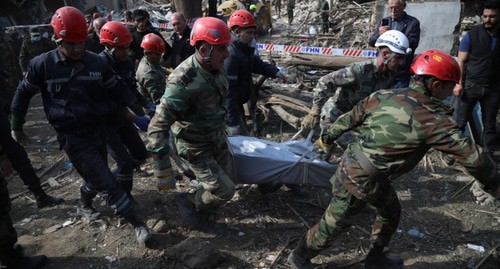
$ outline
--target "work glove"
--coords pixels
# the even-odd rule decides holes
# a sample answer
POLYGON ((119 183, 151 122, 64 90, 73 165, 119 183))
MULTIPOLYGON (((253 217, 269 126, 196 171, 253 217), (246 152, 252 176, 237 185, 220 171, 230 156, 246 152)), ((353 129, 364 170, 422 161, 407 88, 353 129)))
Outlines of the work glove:
POLYGON ((148 126, 150 122, 150 118, 149 118, 145 116, 136 116, 133 121, 133 122, 137 127, 138 128, 142 131, 146 132, 148 128, 148 126))
POLYGON ((156 183, 158 190, 166 190, 175 189, 176 187, 176 181, 178 177, 182 178, 182 176, 176 171, 171 167, 163 170, 155 170, 154 173, 157 182, 156 183))
POLYGON ((239 135, 240 133, 240 125, 235 125, 237 126, 226 126, 226 132, 227 136, 232 136, 239 135))
POLYGON ((153 102, 149 102, 146 106, 148 116, 151 118, 155 115, 156 110, 156 106, 153 102))
POLYGON ((487 191, 484 189, 484 185, 479 182, 476 180, 472 185, 470 189, 478 203, 483 206, 490 205, 496 205, 498 202, 500 198, 500 188, 497 187, 496 190, 492 191, 487 191))
POLYGON ((30 140, 27 135, 24 131, 13 131, 15 130, 11 131, 11 134, 14 139, 15 140, 20 144, 24 146, 30 143, 30 140))
POLYGON ((301 128, 304 129, 313 129, 316 125, 318 122, 320 114, 320 112, 319 108, 315 105, 313 105, 313 106, 306 117, 304 119, 301 124, 301 128))
POLYGON ((321 136, 315 141, 313 150, 320 153, 329 153, 336 145, 335 143, 331 144, 328 144, 324 142, 321 136))

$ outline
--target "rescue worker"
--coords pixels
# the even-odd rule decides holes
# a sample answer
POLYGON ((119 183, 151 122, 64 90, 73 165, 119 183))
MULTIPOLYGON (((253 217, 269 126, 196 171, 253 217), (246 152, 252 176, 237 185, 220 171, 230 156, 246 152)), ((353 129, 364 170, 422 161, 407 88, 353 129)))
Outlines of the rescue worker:
MULTIPOLYGON (((246 124, 245 112, 243 106, 247 102, 249 103, 250 113, 254 114, 257 100, 257 93, 253 83, 252 73, 260 74, 265 76, 274 78, 278 77, 285 81, 287 80, 277 67, 263 61, 259 57, 254 54, 255 48, 251 46, 257 31, 257 25, 254 17, 249 11, 243 10, 236 10, 230 17, 228 21, 228 27, 231 33, 232 41, 229 47, 230 56, 225 62, 225 70, 227 74, 229 83, 227 96, 225 101, 227 110, 226 121, 226 132, 228 136, 241 135, 249 135, 246 124)), ((278 190, 283 184, 280 182, 270 182, 258 185, 259 189, 262 194, 267 194, 278 190)), ((299 186, 290 184, 290 188, 295 192, 305 195, 299 186)))
POLYGON ((112 70, 110 66, 99 56, 84 49, 87 36, 84 15, 74 7, 66 6, 56 10, 50 23, 54 30, 54 39, 58 47, 54 50, 36 57, 29 64, 27 74, 16 91, 12 105, 12 119, 11 124, 14 137, 18 142, 28 140, 23 128, 30 100, 36 93, 41 92, 44 108, 48 121, 56 130, 59 142, 77 171, 82 177, 84 181, 80 189, 81 195, 78 211, 84 218, 95 219, 98 213, 92 204, 92 199, 97 193, 101 193, 106 202, 115 209, 115 214, 129 222, 135 229, 137 240, 141 243, 147 242, 151 235, 143 220, 139 219, 134 211, 134 204, 108 167, 107 160, 105 128, 105 116, 115 104, 108 96, 120 96, 123 103, 135 109, 140 108, 135 97, 122 89, 127 86, 112 70))
MULTIPOLYGON (((11 165, 0 144, 0 268, 9 269, 31 269, 42 268, 46 263, 48 259, 45 255, 41 255, 29 257, 24 255, 23 249, 20 245, 16 245, 17 239, 17 233, 13 226, 13 223, 9 215, 11 207, 10 196, 7 188, 8 184, 5 178, 7 176, 13 171, 11 165)), ((1 99, 0 102, 4 102, 1 99)))
POLYGON ((141 46, 144 50, 144 56, 141 60, 137 69, 136 74, 137 87, 142 95, 156 104, 160 104, 160 99, 163 95, 165 90, 167 74, 167 69, 160 64, 161 57, 165 50, 165 44, 161 38, 151 32, 150 34, 145 35, 141 43, 141 46))
POLYGON ((174 32, 170 38, 172 43, 172 51, 169 63, 168 62, 167 67, 175 69, 180 63, 190 56, 195 53, 194 47, 190 45, 189 38, 190 38, 191 28, 187 24, 187 22, 183 14, 178 12, 176 12, 171 15, 170 22, 173 28, 173 32, 174 32))
POLYGON ((23 74, 23 77, 26 73, 28 64, 30 60, 39 55, 54 49, 56 47, 54 43, 49 39, 41 36, 40 28, 36 27, 31 27, 29 31, 30 33, 30 38, 24 40, 21 46, 19 57, 19 64, 23 74))
POLYGON ((387 256, 383 251, 396 231, 400 220, 401 206, 391 181, 414 168, 430 148, 449 154, 469 172, 478 181, 484 184, 483 191, 500 196, 500 176, 493 161, 478 147, 464 135, 450 116, 451 109, 441 101, 451 94, 455 85, 460 80, 460 67, 453 57, 437 50, 429 50, 422 53, 412 64, 411 70, 414 75, 409 88, 377 91, 354 106, 352 110, 338 118, 316 142, 317 147, 327 152, 335 140, 343 133, 358 127, 360 134, 359 139, 348 146, 336 171, 331 179, 333 196, 328 207, 318 223, 305 233, 287 259, 293 268, 315 268, 310 260, 331 244, 335 238, 352 225, 353 216, 359 213, 367 204, 375 208, 376 214, 371 237, 373 244, 365 260, 365 268, 381 269, 396 268, 403 268, 403 260, 395 256, 387 256))
MULTIPOLYGON (((117 179, 122 185, 126 192, 130 195, 133 187, 133 176, 134 168, 136 168, 147 159, 147 150, 142 140, 132 122, 142 130, 146 132, 150 119, 144 115, 142 109, 136 112, 137 115, 130 113, 126 105, 119 101, 120 96, 114 96, 113 99, 118 100, 116 107, 107 116, 106 123, 106 127, 108 150, 110 154, 116 162, 117 168, 114 172, 117 179)), ((153 102, 149 102, 137 91, 133 61, 129 57, 130 44, 133 40, 130 32, 122 23, 114 21, 110 21, 101 28, 100 35, 100 43, 104 45, 105 49, 98 55, 104 58, 107 63, 112 66, 115 73, 125 80, 127 87, 122 91, 128 91, 136 97, 142 107, 148 110, 148 114, 152 117, 154 114, 156 106, 153 102)))
POLYGON ((202 229, 211 232, 217 232, 217 225, 210 219, 211 215, 232 198, 235 192, 235 186, 231 178, 234 174, 231 167, 232 163, 228 142, 224 130, 224 119, 226 111, 224 107, 224 99, 227 93, 227 80, 224 71, 224 61, 229 55, 228 48, 231 38, 227 25, 219 19, 211 17, 204 17, 196 20, 191 33, 190 44, 195 47, 196 52, 179 65, 169 77, 165 93, 161 99, 156 112, 148 128, 148 148, 153 154, 158 155, 157 160, 164 160, 160 167, 157 162, 154 166, 155 175, 160 175, 171 182, 171 188, 175 187, 175 175, 168 157, 170 128, 174 137, 174 144, 180 157, 187 163, 199 183, 194 193, 177 193, 175 198, 182 218, 185 224, 195 229, 202 229))
MULTIPOLYGON (((378 54, 376 58, 370 61, 360 62, 353 63, 344 68, 330 73, 320 78, 314 90, 313 101, 312 107, 308 114, 301 123, 302 129, 313 129, 320 119, 320 127, 323 132, 341 115, 352 109, 352 107, 372 93, 381 89, 387 89, 393 86, 396 72, 404 63, 405 54, 409 52, 409 44, 408 40, 404 34, 396 30, 390 30, 381 35, 375 45, 378 49, 378 54), (334 96, 338 90, 338 96, 334 96), (336 89, 341 86, 340 90, 336 89)), ((353 137, 343 137, 340 142, 343 144, 342 140, 347 140, 348 144, 353 137)))
POLYGON ((256 34, 257 28, 256 22, 252 14, 245 10, 236 10, 230 17, 228 21, 228 26, 231 32, 232 40, 229 46, 230 57, 225 62, 225 70, 227 74, 229 83, 226 101, 226 106, 228 111, 226 117, 227 133, 229 136, 238 135, 248 135, 243 105, 248 102, 251 111, 255 114, 256 98, 257 98, 252 77, 252 73, 260 74, 266 76, 274 78, 278 77, 286 81, 284 76, 277 67, 263 61, 259 57, 254 55, 255 48, 250 45, 256 34))

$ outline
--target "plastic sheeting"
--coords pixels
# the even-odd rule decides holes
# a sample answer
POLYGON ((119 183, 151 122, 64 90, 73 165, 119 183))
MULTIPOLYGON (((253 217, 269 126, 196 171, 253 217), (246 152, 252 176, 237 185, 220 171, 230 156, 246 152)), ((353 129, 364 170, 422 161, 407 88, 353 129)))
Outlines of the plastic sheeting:
POLYGON ((311 150, 313 146, 312 142, 304 140, 284 142, 280 143, 251 137, 241 136, 228 137, 235 163, 236 182, 246 184, 256 184, 267 183, 273 181, 280 181, 286 184, 298 184, 326 187, 330 187, 330 178, 335 172, 337 166, 319 159, 319 154, 311 150))

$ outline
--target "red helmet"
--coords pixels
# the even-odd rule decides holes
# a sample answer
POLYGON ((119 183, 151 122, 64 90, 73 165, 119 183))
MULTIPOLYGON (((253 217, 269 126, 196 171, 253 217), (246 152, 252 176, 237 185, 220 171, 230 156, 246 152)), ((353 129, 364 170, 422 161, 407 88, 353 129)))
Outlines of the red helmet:
POLYGON ((100 14, 96 12, 94 13, 93 14, 93 18, 96 19, 100 17, 100 14))
POLYGON ((69 42, 74 42, 78 43, 83 42, 87 39, 87 26, 85 17, 83 13, 79 10, 73 7, 69 6, 65 6, 58 9, 54 14, 51 21, 51 26, 53 27, 55 36, 57 41, 63 40, 69 42))
POLYGON ((141 44, 141 47, 146 51, 152 52, 156 53, 161 54, 165 52, 165 42, 158 35, 153 33, 149 33, 143 37, 141 44))
POLYGON ((255 27, 257 26, 256 23, 254 16, 248 11, 246 10, 236 10, 230 17, 228 21, 228 28, 230 29, 235 26, 238 26, 242 28, 255 27))
POLYGON ((417 57, 411 66, 411 73, 418 75, 427 75, 432 76, 440 80, 445 81, 452 81, 459 84, 460 78, 460 67, 457 62, 453 57, 449 55, 444 52, 437 50, 427 50, 417 57))
POLYGON ((204 18, 197 19, 194 24, 191 32, 190 41, 191 46, 195 46, 198 41, 205 41, 212 45, 222 45, 227 44, 231 42, 231 38, 228 27, 222 20, 212 17, 202 17, 204 18))
POLYGON ((132 36, 130 32, 122 23, 115 21, 110 21, 103 25, 100 31, 100 42, 101 44, 105 43, 111 46, 123 46, 132 43, 132 36))

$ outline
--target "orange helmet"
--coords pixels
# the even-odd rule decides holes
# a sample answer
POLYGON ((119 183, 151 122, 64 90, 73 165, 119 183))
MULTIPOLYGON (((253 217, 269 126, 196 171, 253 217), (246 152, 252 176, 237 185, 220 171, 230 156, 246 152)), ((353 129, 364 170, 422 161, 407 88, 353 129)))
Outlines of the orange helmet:
POLYGON ((87 37, 87 26, 85 17, 83 13, 79 10, 73 7, 69 6, 65 6, 58 9, 54 14, 51 21, 51 25, 53 28, 56 41, 59 41, 63 40, 69 42, 74 42, 78 43, 86 41, 87 37))
POLYGON ((257 26, 256 23, 254 16, 248 11, 246 10, 236 10, 230 17, 228 21, 228 28, 230 29, 235 26, 238 26, 242 28, 255 27, 257 26))
POLYGON ((460 83, 460 67, 455 59, 451 56, 442 51, 436 50, 427 50, 417 57, 411 66, 411 73, 418 75, 427 75, 432 76, 442 81, 451 81, 456 83, 460 83))
POLYGON ((161 54, 165 52, 165 42, 157 35, 153 33, 149 33, 143 37, 141 44, 141 47, 146 51, 152 52, 156 53, 161 54))
POLYGON ((212 17, 202 17, 204 18, 197 19, 193 26, 191 33, 190 40, 191 46, 195 46, 198 41, 205 41, 212 45, 222 45, 227 44, 231 42, 231 38, 228 27, 222 20, 212 17))
POLYGON ((116 21, 110 21, 103 25, 100 31, 100 42, 101 44, 105 43, 111 46, 123 46, 132 43, 132 36, 128 29, 121 23, 116 21))

